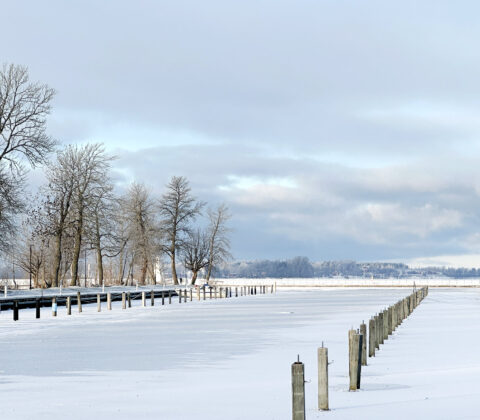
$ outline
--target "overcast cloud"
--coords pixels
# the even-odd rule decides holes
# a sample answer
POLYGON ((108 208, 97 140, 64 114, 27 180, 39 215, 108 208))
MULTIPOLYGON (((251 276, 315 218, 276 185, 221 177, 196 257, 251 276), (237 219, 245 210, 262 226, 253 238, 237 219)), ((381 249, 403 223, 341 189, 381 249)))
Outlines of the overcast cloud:
POLYGON ((439 261, 446 264, 456 261, 479 266, 480 227, 480 55, 478 51, 480 3, 473 1, 344 1, 340 0, 144 1, 20 1, 2 1, 2 38, 1 61, 27 65, 33 79, 44 81, 58 90, 48 128, 61 142, 104 142, 119 158, 114 166, 120 188, 135 178, 160 194, 170 175, 187 175, 196 194, 212 204, 227 201, 234 215, 233 254, 238 258, 282 258, 305 254, 313 260, 335 259, 439 261))

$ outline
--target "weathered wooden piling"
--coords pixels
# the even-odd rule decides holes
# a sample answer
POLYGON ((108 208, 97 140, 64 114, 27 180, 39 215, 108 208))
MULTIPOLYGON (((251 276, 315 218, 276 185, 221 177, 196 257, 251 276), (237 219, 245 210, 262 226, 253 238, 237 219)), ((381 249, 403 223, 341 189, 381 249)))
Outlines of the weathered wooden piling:
POLYGON ((379 344, 384 344, 384 319, 383 312, 381 312, 378 314, 379 318, 379 344))
POLYGON ((52 316, 56 317, 57 315, 57 302, 56 297, 53 297, 52 300, 52 316))
POLYGON ((82 312, 82 308, 81 295, 80 291, 77 291, 77 300, 78 312, 80 313, 82 312))
POLYGON ((374 357, 375 355, 375 321, 372 317, 369 321, 369 357, 374 357))
POLYGON ((358 379, 359 357, 361 349, 360 346, 360 336, 355 330, 351 329, 348 333, 349 351, 349 377, 350 381, 349 386, 349 390, 353 391, 357 390, 358 386, 358 379))
POLYGON ((304 364, 298 360, 293 363, 291 368, 292 376, 292 420, 305 420, 305 391, 304 368, 304 364))
POLYGON ((329 410, 328 391, 328 349, 324 347, 322 343, 322 347, 318 349, 317 353, 318 363, 318 410, 329 410))
POLYGON ((367 364, 367 329, 366 325, 363 321, 360 327, 360 333, 363 336, 362 345, 361 365, 366 366, 367 364))
POLYGON ((19 305, 17 300, 16 299, 13 303, 13 321, 18 321, 19 319, 19 305))
POLYGON ((365 337, 357 331, 358 341, 359 339, 358 348, 358 352, 357 373, 357 389, 360 389, 361 385, 361 373, 363 346, 363 342, 365 341, 365 337))
POLYGON ((385 309, 383 312, 384 326, 383 332, 384 340, 387 340, 389 335, 388 332, 388 310, 385 309))

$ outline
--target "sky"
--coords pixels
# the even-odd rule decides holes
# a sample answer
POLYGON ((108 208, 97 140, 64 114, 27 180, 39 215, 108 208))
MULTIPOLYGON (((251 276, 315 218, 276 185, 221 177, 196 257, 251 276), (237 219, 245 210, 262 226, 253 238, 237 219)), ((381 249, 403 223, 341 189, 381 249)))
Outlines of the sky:
POLYGON ((32 79, 44 82, 57 90, 47 131, 62 143, 103 142, 110 153, 115 154, 114 175, 120 189, 133 180, 142 181, 158 196, 172 175, 188 177, 195 195, 213 206, 225 201, 232 211, 232 252, 236 259, 281 259, 303 254, 313 260, 400 261, 425 264, 480 266, 480 55, 478 51, 480 3, 473 1, 430 1, 260 0, 52 1, 2 1, 2 44, 0 62, 27 65, 32 79))

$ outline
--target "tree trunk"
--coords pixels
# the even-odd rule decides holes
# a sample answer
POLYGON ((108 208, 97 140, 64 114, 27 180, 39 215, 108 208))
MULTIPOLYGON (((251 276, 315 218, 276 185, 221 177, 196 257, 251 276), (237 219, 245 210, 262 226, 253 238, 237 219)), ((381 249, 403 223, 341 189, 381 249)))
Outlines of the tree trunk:
POLYGON ((144 285, 145 283, 148 267, 148 259, 144 254, 143 258, 143 262, 141 270, 141 276, 140 274, 139 284, 144 285))
POLYGON ((58 287, 59 283, 60 270, 61 266, 61 261, 62 255, 61 251, 62 241, 61 234, 58 234, 56 240, 55 246, 54 261, 54 265, 53 282, 52 286, 54 287, 58 287))
POLYGON ((71 286, 77 286, 78 282, 78 263, 80 255, 81 249, 82 240, 83 222, 83 212, 79 211, 79 215, 78 225, 75 234, 75 240, 73 257, 72 266, 72 271, 71 286))
POLYGON ((195 285, 196 279, 197 279, 198 271, 193 271, 192 279, 191 284, 194 285, 195 285))
POLYGON ((179 284, 178 281, 177 277, 176 268, 175 252, 173 252, 171 258, 171 262, 172 278, 175 286, 179 284))
POLYGON ((97 251, 97 263, 98 277, 98 281, 99 285, 102 285, 103 283, 104 277, 103 262, 103 258, 102 253, 100 248, 98 246, 97 251))

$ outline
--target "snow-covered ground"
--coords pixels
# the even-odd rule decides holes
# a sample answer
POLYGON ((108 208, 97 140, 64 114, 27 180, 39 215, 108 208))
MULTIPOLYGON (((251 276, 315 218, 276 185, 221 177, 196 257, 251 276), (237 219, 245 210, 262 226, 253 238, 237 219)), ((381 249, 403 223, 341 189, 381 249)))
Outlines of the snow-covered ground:
POLYGON ((362 371, 362 391, 348 393, 347 335, 349 329, 409 293, 406 289, 318 289, 311 290, 279 290, 277 294, 272 294, 178 304, 142 308, 137 300, 132 309, 122 310, 120 302, 114 302, 112 311, 97 313, 95 305, 84 305, 84 313, 67 316, 64 307, 59 308, 59 316, 52 319, 49 308, 44 308, 40 320, 34 320, 34 310, 21 310, 19 322, 12 322, 10 311, 0 313, 0 394, 2 419, 48 419, 65 417, 71 419, 291 419, 290 365, 299 354, 306 367, 307 418, 352 419, 477 419, 480 398, 478 345, 480 341, 480 289, 430 289, 429 295, 400 327, 362 371), (330 365, 330 412, 316 411, 316 349, 323 340, 329 349, 330 365))

